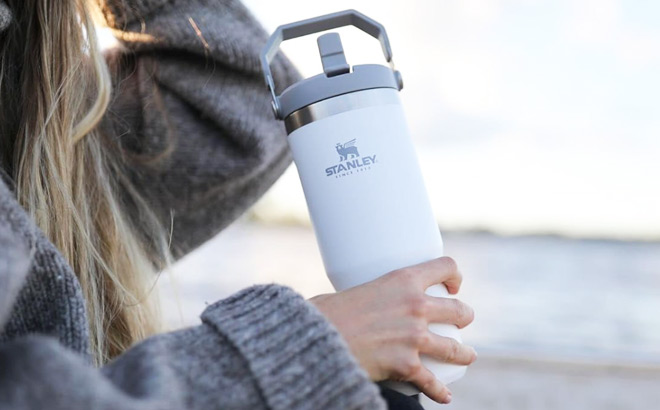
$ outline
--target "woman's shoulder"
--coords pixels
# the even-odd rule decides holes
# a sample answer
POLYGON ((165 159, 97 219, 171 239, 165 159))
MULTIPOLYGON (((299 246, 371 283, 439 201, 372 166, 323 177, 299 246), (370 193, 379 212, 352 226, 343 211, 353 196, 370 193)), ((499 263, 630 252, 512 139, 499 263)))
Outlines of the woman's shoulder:
POLYGON ((88 336, 83 295, 78 281, 68 264, 52 243, 46 239, 16 199, 14 193, 3 179, 0 179, 0 341, 7 341, 29 334, 39 333, 52 335, 63 345, 84 355, 88 355, 88 336))

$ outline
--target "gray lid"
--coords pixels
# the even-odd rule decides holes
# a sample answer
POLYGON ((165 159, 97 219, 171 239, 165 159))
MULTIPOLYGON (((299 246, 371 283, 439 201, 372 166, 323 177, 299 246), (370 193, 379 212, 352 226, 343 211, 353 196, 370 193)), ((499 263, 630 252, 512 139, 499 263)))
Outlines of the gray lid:
POLYGON ((343 49, 337 33, 330 33, 319 37, 319 48, 324 66, 324 73, 301 81, 290 86, 282 92, 279 98, 280 111, 282 118, 286 118, 292 113, 308 105, 333 97, 357 91, 378 88, 387 88, 400 89, 393 69, 378 64, 354 65, 352 73, 344 57, 343 49), (327 54, 324 45, 324 39, 332 38, 333 54, 327 54))
POLYGON ((402 89, 403 85, 401 76, 394 66, 391 49, 387 35, 382 25, 354 10, 343 11, 278 27, 268 41, 261 54, 262 67, 267 86, 272 96, 272 105, 276 118, 284 119, 294 112, 311 104, 333 97, 357 91, 378 88, 402 89), (354 66, 352 72, 345 58, 340 38, 337 33, 329 33, 318 37, 318 45, 324 69, 324 73, 301 81, 290 86, 278 96, 275 91, 275 86, 270 67, 271 62, 277 52, 282 41, 348 25, 352 25, 380 40, 383 51, 390 67, 374 64, 370 64, 354 66))

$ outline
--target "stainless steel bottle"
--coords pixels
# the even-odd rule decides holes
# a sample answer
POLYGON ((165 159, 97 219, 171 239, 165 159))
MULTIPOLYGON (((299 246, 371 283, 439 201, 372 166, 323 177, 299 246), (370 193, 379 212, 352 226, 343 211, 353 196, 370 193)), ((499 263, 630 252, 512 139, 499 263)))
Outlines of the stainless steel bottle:
MULTIPOLYGON (((391 271, 440 257, 443 253, 442 239, 430 204, 398 94, 402 87, 402 77, 394 67, 388 37, 382 25, 353 10, 349 10, 278 27, 262 52, 262 63, 267 85, 272 94, 273 107, 276 117, 285 121, 289 142, 299 174, 327 274, 336 290, 343 290, 377 278, 391 271), (270 64, 282 41, 348 25, 352 25, 379 39, 389 66, 370 64, 350 67, 345 58, 338 33, 323 34, 317 40, 325 73, 297 82, 277 96, 270 69, 270 64)), ((445 364, 426 357, 422 361, 445 384, 462 377, 466 367, 445 364)), ((432 332, 461 341, 458 329, 452 325, 431 324, 432 332)), ((446 287, 439 285, 428 289, 426 293, 440 297, 448 297, 446 287)), ((417 390, 406 384, 391 384, 404 393, 415 394, 417 390)))

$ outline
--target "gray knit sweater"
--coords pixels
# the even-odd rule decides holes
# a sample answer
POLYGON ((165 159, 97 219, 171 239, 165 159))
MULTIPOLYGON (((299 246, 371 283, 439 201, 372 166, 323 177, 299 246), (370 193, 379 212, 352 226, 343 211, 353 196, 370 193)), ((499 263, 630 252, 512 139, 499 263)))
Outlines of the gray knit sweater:
MULTIPOLYGON (((315 308, 290 289, 273 285, 252 287, 206 308, 199 326, 156 336, 140 343, 100 370, 90 365, 85 309, 79 281, 55 247, 39 232, 6 185, 0 181, 0 409, 384 409, 377 389, 351 356, 340 336, 315 308)), ((164 221, 174 216, 173 246, 179 257, 221 230, 258 198, 290 162, 281 125, 273 120, 259 71, 258 52, 265 39, 263 31, 239 2, 234 0, 101 0, 108 23, 117 29, 126 50, 108 56, 118 73, 117 98, 102 125, 114 135, 124 149, 140 159, 130 168, 130 176, 164 221)), ((289 81, 295 75, 282 59, 274 65, 280 83, 289 81)), ((13 22, 11 10, 0 0, 0 33, 13 22)))

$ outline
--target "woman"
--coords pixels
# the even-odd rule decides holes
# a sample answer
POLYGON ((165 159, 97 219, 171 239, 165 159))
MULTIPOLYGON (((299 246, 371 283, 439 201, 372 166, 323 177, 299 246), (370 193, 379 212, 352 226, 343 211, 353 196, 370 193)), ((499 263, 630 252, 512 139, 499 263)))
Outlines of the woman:
MULTIPOLYGON (((289 289, 273 285, 252 287, 206 308, 199 326, 160 335, 153 289, 157 271, 217 233, 251 205, 285 169, 290 160, 281 126, 273 121, 259 71, 258 52, 266 36, 241 4, 236 0, 0 0, 0 148, 3 176, 0 186, 0 409, 48 408, 53 409, 210 409, 214 408, 331 409, 385 408, 374 381, 389 379, 410 380, 436 401, 448 402, 452 396, 419 362, 420 352, 454 363, 469 364, 476 358, 473 349, 427 333, 430 321, 468 325, 472 319, 471 309, 458 301, 425 297, 424 289, 434 283, 445 283, 453 294, 459 290, 460 276, 448 257, 395 272, 375 282, 333 295, 321 295, 309 303, 289 289), (95 15, 111 28, 123 45, 101 57, 92 20, 95 15)), ((291 82, 296 75, 283 59, 273 64, 279 83, 291 82)))

